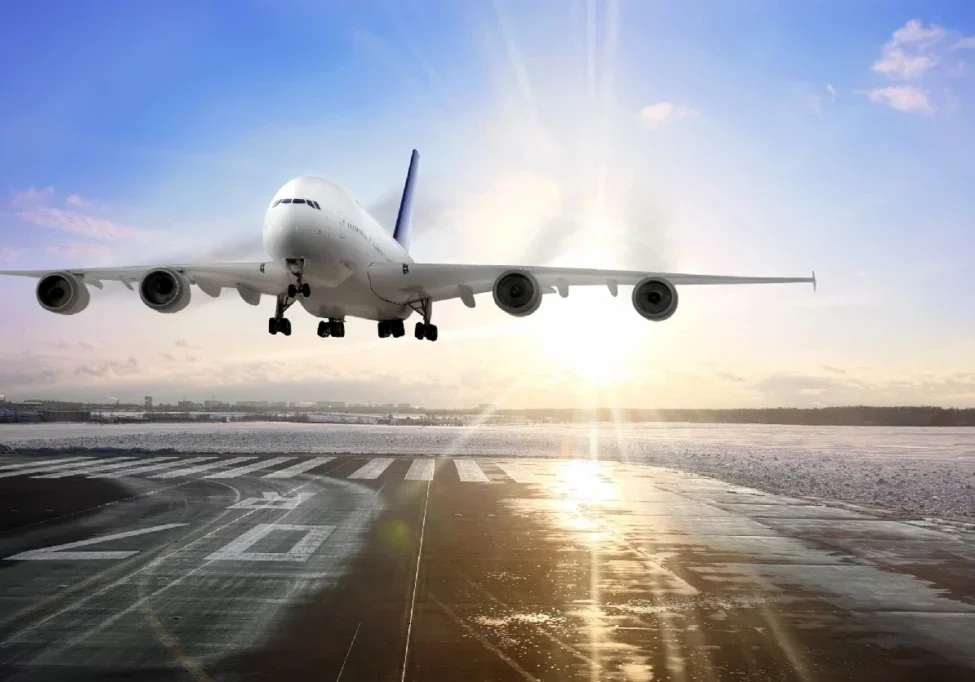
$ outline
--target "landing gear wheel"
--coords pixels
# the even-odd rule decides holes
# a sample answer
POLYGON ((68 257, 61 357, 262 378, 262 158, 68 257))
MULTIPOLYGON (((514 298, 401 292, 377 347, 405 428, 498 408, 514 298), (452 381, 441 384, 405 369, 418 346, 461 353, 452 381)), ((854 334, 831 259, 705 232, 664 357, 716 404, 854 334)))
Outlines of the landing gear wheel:
POLYGON ((268 330, 271 335, 276 335, 278 331, 278 319, 271 317, 269 320, 268 330))
POLYGON ((415 328, 415 338, 419 340, 423 340, 426 336, 426 325, 422 322, 417 322, 415 328))
POLYGON ((426 339, 430 341, 436 341, 438 338, 438 329, 436 325, 431 324, 427 324, 425 329, 426 339))
POLYGON ((311 289, 309 283, 303 283, 300 288, 300 292, 303 297, 307 298, 311 296, 311 289))
POLYGON ((280 332, 286 336, 290 336, 292 331, 291 326, 290 320, 283 318, 277 322, 277 326, 280 332))
POLYGON ((394 320, 389 323, 392 336, 395 338, 399 338, 405 336, 405 326, 403 320, 394 320))
POLYGON ((288 284, 287 294, 288 298, 294 298, 297 296, 298 290, 296 286, 292 284, 288 284))
POLYGON ((324 320, 319 322, 318 328, 317 332, 319 337, 326 338, 330 336, 330 329, 328 324, 324 320))
POLYGON ((391 335, 390 323, 385 321, 379 321, 378 324, 378 334, 379 338, 387 338, 391 335))
POLYGON ((344 321, 340 320, 329 320, 329 331, 331 336, 337 338, 342 338, 345 336, 344 321))

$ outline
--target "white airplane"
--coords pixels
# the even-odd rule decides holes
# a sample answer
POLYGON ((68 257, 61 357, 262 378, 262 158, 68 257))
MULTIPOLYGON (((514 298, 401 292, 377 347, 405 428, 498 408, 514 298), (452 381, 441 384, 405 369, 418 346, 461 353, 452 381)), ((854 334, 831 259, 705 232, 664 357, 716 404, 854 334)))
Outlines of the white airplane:
POLYGON ((811 282, 815 290, 816 278, 746 277, 552 267, 464 264, 415 263, 409 254, 413 194, 419 155, 413 151, 395 226, 388 232, 344 187, 322 177, 302 176, 289 181, 274 195, 264 217, 263 243, 269 258, 267 262, 67 269, 56 271, 0 271, 0 274, 40 278, 35 292, 40 306, 56 314, 71 315, 83 311, 90 302, 89 285, 101 289, 104 281, 118 281, 131 290, 136 285, 144 305, 160 313, 177 313, 188 306, 194 284, 208 296, 218 297, 223 289, 235 289, 244 301, 257 307, 263 294, 276 298, 275 315, 269 319, 268 332, 290 336, 292 326, 284 313, 297 301, 310 314, 324 319, 318 324, 318 336, 345 337, 344 319, 354 317, 377 321, 379 337, 402 337, 405 333, 404 321, 415 311, 423 318, 415 325, 415 338, 437 341, 438 329, 431 321, 432 303, 459 297, 468 308, 475 308, 475 295, 492 292, 495 304, 508 314, 522 318, 538 310, 543 294, 558 292, 564 299, 572 286, 604 285, 615 298, 619 285, 633 285, 632 305, 647 320, 662 321, 672 316, 678 305, 677 285, 811 282))

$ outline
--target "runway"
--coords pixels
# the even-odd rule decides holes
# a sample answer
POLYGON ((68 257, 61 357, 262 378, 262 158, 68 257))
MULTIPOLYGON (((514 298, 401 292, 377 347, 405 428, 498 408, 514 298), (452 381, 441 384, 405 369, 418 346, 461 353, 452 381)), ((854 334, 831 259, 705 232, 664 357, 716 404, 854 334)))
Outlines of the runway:
POLYGON ((668 469, 607 462, 505 458, 267 455, 0 455, 0 679, 9 680, 424 680, 975 680, 975 533, 937 522, 905 521, 873 511, 781 496, 668 469))

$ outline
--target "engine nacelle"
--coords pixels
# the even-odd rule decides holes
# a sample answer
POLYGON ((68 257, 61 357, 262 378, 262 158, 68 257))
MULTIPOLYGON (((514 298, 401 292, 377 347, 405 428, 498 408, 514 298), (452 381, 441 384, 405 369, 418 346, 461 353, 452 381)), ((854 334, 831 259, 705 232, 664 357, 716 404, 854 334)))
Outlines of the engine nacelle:
POLYGON ((676 288, 667 280, 657 277, 647 277, 634 286, 632 297, 632 303, 637 312, 643 317, 652 321, 662 321, 671 317, 677 309, 678 303, 678 294, 676 288))
POLYGON ((523 317, 534 313, 540 305, 542 297, 541 288, 536 278, 530 272, 519 270, 512 270, 503 273, 497 277, 492 290, 494 301, 498 307, 508 314, 518 317, 523 317))
POLYGON ((139 291, 142 301, 150 308, 158 312, 169 314, 179 312, 189 305, 191 298, 191 286, 186 276, 171 268, 163 267, 148 271, 143 277, 139 286, 139 291))
POLYGON ((39 303, 43 308, 51 312, 63 315, 72 315, 83 311, 88 305, 90 301, 90 294, 86 285, 76 276, 66 272, 55 272, 41 278, 36 288, 36 296, 39 303))

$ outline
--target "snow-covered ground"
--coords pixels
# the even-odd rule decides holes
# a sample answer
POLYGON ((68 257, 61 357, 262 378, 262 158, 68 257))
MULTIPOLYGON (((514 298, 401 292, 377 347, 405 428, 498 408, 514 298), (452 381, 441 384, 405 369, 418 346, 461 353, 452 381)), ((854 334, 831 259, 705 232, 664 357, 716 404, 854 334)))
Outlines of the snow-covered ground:
POLYGON ((799 496, 812 496, 874 506, 912 516, 975 521, 975 428, 804 427, 800 426, 682 424, 569 424, 526 426, 486 426, 478 428, 368 426, 276 423, 98 425, 92 424, 0 425, 0 444, 13 449, 104 449, 199 452, 366 453, 375 454, 454 455, 597 458, 669 466, 775 492, 799 496))

